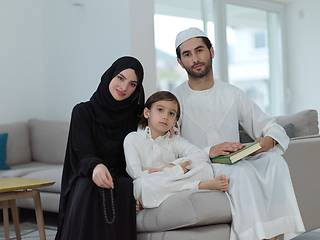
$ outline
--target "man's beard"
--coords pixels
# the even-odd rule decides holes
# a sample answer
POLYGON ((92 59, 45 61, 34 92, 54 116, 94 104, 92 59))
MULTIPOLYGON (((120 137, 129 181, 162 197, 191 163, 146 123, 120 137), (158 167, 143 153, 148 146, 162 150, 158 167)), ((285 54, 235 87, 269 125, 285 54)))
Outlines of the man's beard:
POLYGON ((189 75, 195 78, 202 78, 206 76, 210 71, 212 68, 212 59, 209 60, 211 61, 203 62, 199 62, 195 64, 194 64, 189 68, 183 65, 185 69, 189 75), (204 70, 198 72, 198 71, 193 70, 194 66, 195 66, 200 64, 204 66, 204 70))

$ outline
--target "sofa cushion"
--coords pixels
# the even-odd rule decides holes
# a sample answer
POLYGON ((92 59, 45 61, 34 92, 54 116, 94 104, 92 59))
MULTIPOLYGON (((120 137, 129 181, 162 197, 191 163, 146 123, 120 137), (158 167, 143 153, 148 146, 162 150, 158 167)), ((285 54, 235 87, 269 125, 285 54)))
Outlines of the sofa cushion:
POLYGON ((199 227, 185 228, 176 230, 161 232, 146 232, 138 233, 137 237, 140 240, 211 240, 230 240, 230 226, 227 224, 218 224, 214 225, 204 226, 199 227))
POLYGON ((289 138, 294 138, 295 136, 295 131, 294 124, 290 123, 283 126, 283 127, 286 132, 286 134, 287 134, 289 138))
POLYGON ((10 168, 6 162, 7 155, 6 146, 7 148, 7 143, 8 133, 0 133, 0 170, 5 170, 10 169, 10 168))
POLYGON ((306 110, 291 114, 277 117, 276 118, 277 123, 283 126, 290 123, 294 125, 294 133, 295 137, 307 136, 310 135, 317 134, 319 133, 318 120, 318 114, 316 110, 310 109, 306 110))
MULTIPOLYGON (((294 138, 295 136, 294 129, 294 125, 292 123, 288 123, 290 124, 287 124, 283 126, 282 126, 286 132, 286 134, 287 134, 289 138, 294 138)), ((239 131, 240 142, 243 143, 247 143, 255 141, 244 131, 239 131)))
POLYGON ((28 122, 29 126, 31 143, 32 155, 33 160, 36 161, 49 163, 56 164, 62 164, 64 161, 65 151, 66 147, 69 128, 69 122, 62 122, 48 121, 36 119, 30 119, 28 122))
POLYGON ((47 169, 57 165, 50 164, 32 161, 33 162, 25 163, 26 164, 13 165, 9 171, 7 170, 0 170, 0 178, 18 177, 22 177, 27 174, 31 172, 38 171, 38 170, 47 169))
POLYGON ((163 231, 185 227, 209 225, 213 224, 230 223, 232 219, 230 205, 227 195, 221 191, 197 190, 186 190, 173 195, 166 199, 159 207, 150 209, 143 209, 137 213, 137 229, 139 232, 158 231, 163 231))
POLYGON ((15 122, 17 123, 5 124, 0 125, 0 133, 8 133, 7 146, 7 158, 6 163, 10 166, 31 162, 31 157, 30 144, 28 128, 27 123, 21 122, 15 122))
POLYGON ((55 181, 55 184, 52 185, 47 187, 43 187, 39 188, 40 192, 45 192, 60 193, 61 189, 61 185, 62 171, 63 165, 59 165, 61 166, 52 166, 34 171, 28 173, 22 176, 22 177, 27 178, 34 178, 51 180, 55 181))

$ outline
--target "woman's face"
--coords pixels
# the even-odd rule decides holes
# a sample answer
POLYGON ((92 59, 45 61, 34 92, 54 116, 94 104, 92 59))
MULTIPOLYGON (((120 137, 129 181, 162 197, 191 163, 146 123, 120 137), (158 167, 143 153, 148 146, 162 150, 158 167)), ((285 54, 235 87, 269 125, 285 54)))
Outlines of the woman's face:
POLYGON ((130 97, 135 90, 138 84, 138 79, 136 75, 134 70, 130 68, 129 68, 122 71, 115 76, 111 81, 109 85, 109 90, 111 94, 115 100, 120 101, 124 100, 130 97))

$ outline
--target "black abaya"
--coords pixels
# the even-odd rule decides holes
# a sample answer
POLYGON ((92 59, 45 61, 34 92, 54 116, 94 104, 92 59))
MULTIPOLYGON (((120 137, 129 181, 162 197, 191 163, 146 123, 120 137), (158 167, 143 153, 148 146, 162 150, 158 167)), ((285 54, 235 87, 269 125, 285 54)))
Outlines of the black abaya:
POLYGON ((125 57, 117 60, 106 72, 102 77, 100 85, 89 102, 77 104, 74 108, 72 114, 63 172, 62 179, 59 212, 59 225, 55 240, 101 240, 105 239, 116 240, 136 240, 136 212, 132 181, 128 176, 125 170, 125 161, 123 149, 123 138, 131 131, 136 130, 138 117, 142 110, 144 95, 142 85, 143 72, 142 67, 138 61, 130 57, 125 57), (116 102, 111 96, 108 86, 113 77, 126 68, 131 68, 135 70, 139 83, 134 93, 127 100, 116 102), (100 188, 92 181, 92 173, 96 165, 103 163, 112 175, 114 186, 113 190, 100 188), (122 112, 129 107, 130 111, 122 112))

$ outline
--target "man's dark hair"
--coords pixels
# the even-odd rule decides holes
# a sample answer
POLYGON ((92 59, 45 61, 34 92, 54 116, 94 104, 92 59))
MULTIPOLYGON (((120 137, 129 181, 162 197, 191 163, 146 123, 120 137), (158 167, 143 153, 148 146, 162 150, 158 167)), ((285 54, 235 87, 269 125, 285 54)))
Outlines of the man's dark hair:
MULTIPOLYGON (((198 37, 196 38, 201 38, 209 50, 210 50, 211 46, 212 48, 211 40, 210 42, 209 38, 205 37, 198 37)), ((181 59, 181 55, 180 46, 178 46, 176 50, 176 52, 177 58, 181 59)))

